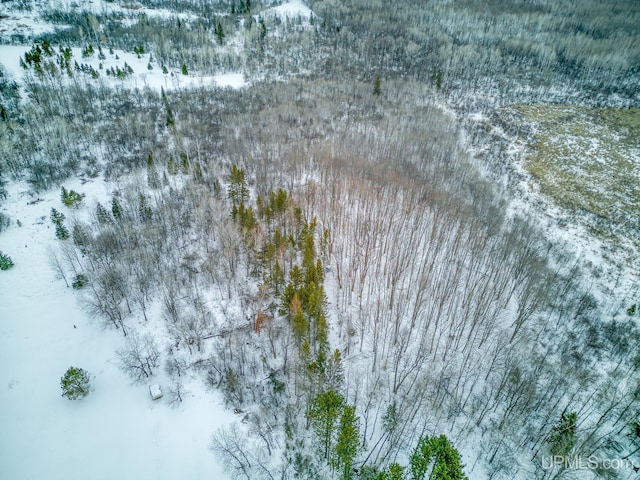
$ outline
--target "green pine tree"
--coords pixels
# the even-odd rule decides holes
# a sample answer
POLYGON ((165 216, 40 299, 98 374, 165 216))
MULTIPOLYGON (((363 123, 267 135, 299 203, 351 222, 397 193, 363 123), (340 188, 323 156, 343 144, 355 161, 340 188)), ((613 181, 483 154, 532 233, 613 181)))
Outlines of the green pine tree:
POLYGON ((122 218, 122 211, 119 202, 116 197, 112 197, 112 214, 115 220, 120 221, 122 218))
POLYGON ((90 381, 90 374, 82 368, 70 367, 69 368, 61 379, 62 396, 72 400, 79 399, 86 397, 91 392, 90 381))
POLYGON ((459 452, 452 446, 446 436, 442 435, 431 440, 434 445, 435 454, 434 465, 430 476, 430 480, 467 480, 467 477, 464 475, 459 452))
POLYGON ((65 240, 69 238, 70 234, 69 231, 65 225, 61 223, 57 223, 59 224, 56 224, 56 230, 55 234, 57 238, 61 240, 65 240))
POLYGON ((190 171, 190 164, 189 159, 187 154, 181 151, 180 156, 180 167, 181 173, 185 174, 185 175, 189 173, 190 171))
POLYGON ((14 263, 9 255, 5 254, 1 251, 0 252, 0 270, 7 270, 13 267, 14 263))
POLYGON ((577 415, 574 411, 566 415, 563 413, 558 423, 554 426, 548 439, 549 449, 550 453, 555 456, 568 456, 575 445, 577 429, 577 415))
POLYGON ((219 45, 223 45, 224 43, 225 36, 224 29, 219 20, 214 30, 214 33, 217 39, 219 45))
POLYGON ((285 274, 278 261, 276 260, 271 276, 271 283, 274 289, 275 296, 280 296, 280 290, 285 280, 285 274))
POLYGON ((452 446, 446 436, 442 435, 439 437, 421 437, 410 459, 411 480, 423 480, 430 466, 432 471, 429 476, 429 480, 468 480, 463 471, 463 466, 460 461, 460 456, 456 449, 452 446))
POLYGON ((52 222, 54 225, 58 225, 62 223, 65 219, 65 215, 58 211, 54 208, 52 208, 50 213, 50 217, 52 222))
POLYGON ((63 187, 61 187, 61 199, 65 206, 72 208, 72 207, 76 207, 80 205, 83 199, 82 195, 78 193, 73 190, 68 191, 63 187))
POLYGON ((244 169, 238 168, 235 164, 231 166, 230 177, 230 183, 228 192, 228 196, 231 200, 233 206, 238 207, 241 203, 245 203, 249 197, 249 192, 246 181, 244 169))
POLYGON ((329 390, 316 396, 311 402, 309 410, 307 414, 316 437, 319 443, 323 453, 324 459, 330 463, 332 459, 331 452, 333 451, 334 437, 336 430, 338 420, 341 416, 345 401, 343 396, 334 390, 329 390))
POLYGON ((374 80, 373 93, 374 96, 378 96, 381 95, 381 81, 380 76, 376 76, 374 80))
POLYGON ((335 449, 336 453, 336 464, 342 471, 342 480, 351 480, 353 477, 353 465, 356 454, 360 445, 358 419, 355 414, 355 406, 346 405, 343 410, 341 415, 337 441, 335 449))

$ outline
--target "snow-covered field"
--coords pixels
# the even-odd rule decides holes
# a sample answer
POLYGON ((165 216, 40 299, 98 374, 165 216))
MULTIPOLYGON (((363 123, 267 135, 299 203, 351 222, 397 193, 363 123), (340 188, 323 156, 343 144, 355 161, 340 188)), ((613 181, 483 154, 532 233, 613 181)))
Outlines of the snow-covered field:
MULTIPOLYGON (((222 479, 226 477, 209 447, 211 436, 219 426, 230 423, 235 415, 224 410, 216 393, 207 391, 202 383, 196 380, 184 383, 184 401, 174 410, 168 404, 167 397, 154 401, 150 397, 147 384, 133 386, 116 365, 115 351, 123 342, 123 335, 113 330, 104 330, 85 314, 78 303, 78 293, 58 279, 49 264, 47 252, 58 243, 49 216, 52 207, 71 215, 61 203, 58 191, 50 191, 37 196, 43 201, 33 204, 26 185, 13 183, 9 188, 9 196, 2 209, 14 222, 0 237, 0 250, 10 255, 16 265, 12 269, 0 272, 0 404, 0 478, 10 480, 87 478, 92 479, 222 479), (91 374, 94 391, 82 400, 71 401, 61 396, 60 379, 69 366, 83 367, 91 374)), ((96 199, 104 199, 110 189, 101 179, 81 186, 76 179, 66 185, 86 193, 85 203, 92 205, 96 199)), ((161 374, 150 382, 166 387, 161 374)))
POLYGON ((305 20, 308 20, 312 14, 311 10, 299 0, 293 0, 266 10, 262 15, 267 16, 274 14, 285 20, 286 18, 293 19, 299 17, 305 20))
MULTIPOLYGON (((162 88, 169 90, 202 86, 211 86, 241 88, 247 85, 243 73, 226 73, 218 75, 206 76, 195 74, 185 75, 175 70, 168 70, 168 73, 163 73, 161 66, 154 62, 150 62, 150 53, 139 55, 132 52, 125 52, 121 50, 114 50, 112 54, 107 50, 103 51, 106 57, 103 61, 98 58, 98 51, 88 58, 82 58, 82 48, 72 48, 73 56, 73 61, 93 67, 99 74, 99 78, 92 81, 103 81, 114 87, 141 88, 148 87, 158 91, 162 88), (113 68, 125 69, 125 64, 133 68, 133 74, 122 79, 106 75, 107 70, 113 68), (152 69, 147 68, 151 63, 152 69)), ((0 45, 0 63, 15 81, 21 82, 26 72, 20 65, 20 59, 30 50, 32 46, 14 45, 0 45)))

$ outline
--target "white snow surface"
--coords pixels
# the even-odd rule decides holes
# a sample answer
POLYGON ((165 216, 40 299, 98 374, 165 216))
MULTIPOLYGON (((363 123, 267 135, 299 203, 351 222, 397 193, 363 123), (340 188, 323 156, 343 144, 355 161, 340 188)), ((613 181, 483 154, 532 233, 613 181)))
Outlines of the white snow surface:
POLYGON ((308 20, 312 13, 310 9, 299 0, 293 0, 291 1, 272 8, 271 10, 283 19, 301 17, 308 20))
MULTIPOLYGON (((87 478, 92 479, 223 479, 227 478, 213 453, 209 449, 211 435, 221 426, 231 423, 233 414, 224 410, 217 394, 210 392, 196 379, 184 379, 184 402, 174 410, 167 404, 167 396, 155 402, 149 396, 149 383, 171 386, 161 372, 146 384, 133 385, 116 365, 115 350, 123 344, 123 336, 112 329, 102 330, 98 320, 90 320, 78 304, 78 293, 57 279, 47 260, 47 249, 57 245, 49 214, 52 206, 63 212, 70 220, 75 214, 61 205, 58 190, 31 196, 26 185, 12 183, 9 187, 9 196, 0 209, 12 217, 13 225, 0 234, 0 250, 10 255, 16 266, 0 274, 0 479, 12 480, 87 478), (72 401, 61 396, 60 379, 69 366, 82 367, 91 374, 93 391, 84 399, 72 401), (35 198, 43 198, 40 203, 29 205, 35 198)), ((82 217, 97 200, 105 201, 109 191, 108 185, 98 179, 82 186, 78 180, 65 182, 65 186, 85 193, 87 206, 76 215, 82 217)))

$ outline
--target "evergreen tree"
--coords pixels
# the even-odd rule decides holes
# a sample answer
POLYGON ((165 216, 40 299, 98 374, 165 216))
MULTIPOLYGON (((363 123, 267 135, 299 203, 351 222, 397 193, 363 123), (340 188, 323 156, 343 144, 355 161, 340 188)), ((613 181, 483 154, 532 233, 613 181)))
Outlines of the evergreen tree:
POLYGON ((347 405, 343 409, 340 421, 338 436, 335 449, 337 459, 335 463, 342 469, 342 480, 349 480, 353 478, 353 463, 360 444, 359 434, 358 419, 355 414, 355 406, 347 405))
POLYGON ((185 63, 183 63, 181 67, 181 71, 183 75, 188 75, 188 71, 187 67, 185 63))
POLYGON ((548 440, 550 453, 555 456, 568 456, 574 446, 576 441, 577 423, 577 415, 574 411, 568 414, 569 415, 562 414, 558 424, 554 426, 548 440))
POLYGON ((180 154, 180 165, 181 173, 185 174, 185 175, 189 173, 190 171, 190 166, 189 159, 186 153, 182 152, 180 154))
POLYGON ((373 95, 377 96, 381 95, 381 81, 380 76, 376 76, 374 80, 373 95))
POLYGON ((120 221, 122 218, 122 213, 121 208, 119 202, 116 197, 112 197, 112 214, 115 220, 120 221))
POLYGON ((263 18, 261 18, 259 22, 260 28, 260 36, 261 40, 264 40, 266 38, 267 34, 267 28, 265 22, 263 18))
POLYGON ((72 400, 83 398, 87 396, 90 392, 90 377, 88 372, 81 368, 69 367, 69 368, 61 379, 62 396, 66 397, 72 400))
POLYGON ((435 453, 434 465, 430 476, 430 480, 467 480, 467 477, 464 475, 459 452, 453 447, 445 435, 432 439, 435 453))
POLYGON ((374 467, 364 465, 360 471, 360 478, 364 480, 404 480, 404 474, 405 468, 397 463, 390 464, 386 470, 379 471, 374 467))
POLYGON ((9 255, 5 254, 1 251, 0 252, 0 270, 7 270, 13 267, 14 263, 9 255))
POLYGON ((160 186, 160 179, 156 169, 155 164, 153 160, 152 154, 149 154, 147 161, 147 182, 150 188, 154 189, 158 189, 160 186))
POLYGON ((56 225, 56 230, 55 234, 58 239, 62 240, 66 240, 70 236, 69 231, 65 225, 61 223, 57 224, 56 225))
POLYGON ((166 114, 166 126, 170 127, 171 126, 175 125, 175 122, 172 111, 169 104, 168 100, 163 88, 161 86, 161 97, 165 108, 166 114))
POLYGON ((337 422, 341 415, 345 402, 343 396, 334 390, 329 390, 315 397, 311 402, 308 414, 313 430, 320 444, 323 454, 324 459, 330 462, 333 449, 333 441, 337 426, 337 422))
POLYGON ((460 456, 456 449, 452 446, 446 436, 442 435, 439 437, 421 437, 410 459, 411 480, 424 480, 427 472, 431 466, 429 480, 468 480, 463 471, 463 467, 460 461, 460 456))
POLYGON ((299 298, 296 293, 291 301, 290 312, 291 326, 295 341, 296 341, 297 345, 301 345, 303 339, 307 338, 308 332, 308 323, 304 315, 299 298))
POLYGON ((52 222, 54 225, 58 225, 62 223, 66 217, 65 216, 65 215, 58 211, 54 208, 52 208, 50 213, 50 217, 52 222))
POLYGON ((219 45, 223 45, 225 37, 225 35, 223 27, 220 21, 218 21, 216 26, 214 30, 214 33, 217 39, 219 45))
POLYGON ((231 200, 234 207, 237 207, 248 200, 249 192, 246 181, 244 169, 238 168, 235 164, 231 166, 230 177, 230 183, 228 195, 231 200))
POLYGON ((397 463, 392 463, 388 468, 385 474, 384 480, 403 480, 404 468, 397 463))
POLYGON ((428 467, 433 455, 432 443, 429 437, 420 438, 416 447, 410 458, 411 480, 424 480, 428 467))
POLYGON ((280 265, 278 261, 276 260, 271 276, 271 282, 274 289, 275 296, 280 296, 280 287, 284 284, 285 276, 284 272, 280 265))

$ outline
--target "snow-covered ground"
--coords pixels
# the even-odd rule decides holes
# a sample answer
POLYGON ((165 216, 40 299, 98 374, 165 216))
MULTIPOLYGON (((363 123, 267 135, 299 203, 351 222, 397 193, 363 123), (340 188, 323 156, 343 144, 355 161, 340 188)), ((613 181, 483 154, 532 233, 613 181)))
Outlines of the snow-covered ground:
MULTIPOLYGON (((184 383, 184 402, 175 409, 169 407, 167 397, 154 401, 150 397, 148 388, 153 382, 168 387, 162 374, 145 384, 133 386, 116 365, 115 350, 124 343, 122 335, 114 330, 103 330, 97 320, 91 320, 78 305, 78 293, 57 279, 48 261, 47 251, 58 243, 48 214, 53 206, 70 218, 73 214, 62 205, 57 190, 40 194, 41 202, 28 204, 37 199, 29 195, 27 185, 14 183, 9 186, 9 196, 1 210, 12 218, 13 225, 0 235, 0 250, 10 255, 16 266, 0 273, 0 479, 12 480, 87 478, 92 479, 222 479, 226 477, 209 447, 211 435, 222 425, 228 424, 236 417, 224 410, 216 393, 210 392, 197 380, 184 383), (94 391, 82 400, 71 401, 61 396, 60 379, 69 366, 85 368, 91 374, 94 391)), ((90 206, 98 199, 104 201, 109 191, 108 185, 99 180, 82 185, 76 180, 67 182, 66 186, 86 193, 85 202, 90 206)), ((87 207, 79 215, 87 215, 87 207)))
POLYGON ((267 10, 262 14, 265 15, 274 14, 279 16, 283 20, 287 18, 294 19, 298 17, 308 20, 312 14, 311 10, 299 0, 293 0, 267 10))

